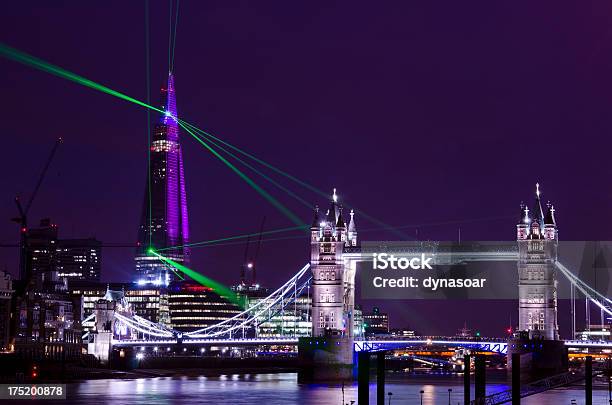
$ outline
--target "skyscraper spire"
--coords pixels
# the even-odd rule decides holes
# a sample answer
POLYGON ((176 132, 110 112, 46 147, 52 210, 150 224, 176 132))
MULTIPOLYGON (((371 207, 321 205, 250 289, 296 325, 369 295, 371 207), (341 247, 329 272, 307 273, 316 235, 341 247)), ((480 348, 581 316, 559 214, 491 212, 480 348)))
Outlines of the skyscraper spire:
POLYGON ((135 259, 139 282, 164 285, 172 281, 173 273, 166 265, 157 260, 151 260, 149 249, 165 249, 163 255, 182 263, 189 263, 189 251, 184 245, 188 243, 189 237, 188 216, 182 152, 179 140, 179 131, 174 78, 173 74, 169 73, 166 87, 161 89, 164 111, 153 130, 150 148, 149 180, 146 187, 141 225, 139 231, 138 246, 135 259))
POLYGON ((164 108, 165 114, 160 117, 160 123, 167 125, 176 127, 177 129, 176 135, 178 135, 178 124, 176 121, 178 118, 174 81, 174 76, 172 72, 168 72, 168 77, 166 89, 162 88, 162 94, 164 98, 164 108))

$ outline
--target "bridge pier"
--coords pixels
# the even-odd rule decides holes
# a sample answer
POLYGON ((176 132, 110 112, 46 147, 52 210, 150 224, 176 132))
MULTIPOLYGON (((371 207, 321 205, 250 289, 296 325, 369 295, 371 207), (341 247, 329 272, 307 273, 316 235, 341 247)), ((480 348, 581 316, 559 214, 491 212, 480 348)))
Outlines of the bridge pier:
POLYGON ((568 351, 563 341, 557 340, 553 340, 535 339, 527 337, 523 332, 520 337, 512 338, 508 341, 507 360, 509 376, 514 376, 514 354, 520 354, 519 374, 521 384, 530 382, 566 372, 568 369, 568 351))
POLYGON ((314 337, 300 338, 298 344, 298 356, 300 368, 298 375, 299 382, 332 381, 351 381, 354 379, 353 368, 353 338, 344 336, 323 336, 321 337, 314 337))

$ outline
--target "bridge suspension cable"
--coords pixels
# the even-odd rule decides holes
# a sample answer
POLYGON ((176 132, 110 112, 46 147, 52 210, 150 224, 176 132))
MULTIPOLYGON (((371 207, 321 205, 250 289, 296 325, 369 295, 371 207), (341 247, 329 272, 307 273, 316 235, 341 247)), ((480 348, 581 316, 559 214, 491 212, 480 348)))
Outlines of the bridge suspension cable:
MULTIPOLYGON (((314 186, 284 171, 229 143, 220 138, 213 135, 209 132, 203 130, 183 120, 179 119, 179 123, 184 127, 188 127, 193 131, 203 136, 210 142, 213 140, 218 142, 243 155, 278 174, 323 197, 327 198, 330 196, 326 192, 321 190, 314 186)), ((346 203, 347 208, 352 208, 358 214, 371 222, 383 227, 383 229, 390 231, 403 238, 409 237, 409 236, 385 223, 346 203)))
MULTIPOLYGON (((155 323, 137 315, 127 316, 117 311, 114 315, 116 320, 129 328, 148 336, 158 338, 169 338, 206 339, 225 336, 231 338, 235 331, 240 331, 244 332, 270 320, 296 300, 310 284, 312 277, 309 272, 310 264, 306 264, 292 277, 274 292, 246 310, 228 319, 208 327, 188 332, 176 331, 161 324, 155 323)), ((85 319, 89 321, 94 319, 95 313, 85 319)))
POLYGON ((556 266, 561 272, 570 282, 576 288, 585 295, 586 299, 587 298, 608 315, 612 316, 612 311, 609 307, 602 304, 602 299, 609 303, 612 302, 606 297, 585 283, 576 276, 560 262, 556 261, 555 264, 556 266), (599 300, 593 297, 594 294, 599 297, 599 300))
POLYGON ((197 330, 185 333, 183 335, 193 338, 215 337, 231 333, 236 330, 254 326, 258 323, 262 323, 262 317, 264 322, 275 315, 280 310, 279 305, 284 306, 288 305, 292 300, 287 298, 294 294, 293 299, 297 299, 297 297, 310 283, 311 277, 308 271, 311 264, 306 264, 301 270, 285 283, 271 294, 246 310, 232 317, 217 324, 197 330))
POLYGON ((590 286, 579 278, 568 269, 561 263, 557 262, 557 266, 566 277, 575 281, 573 282, 580 284, 584 288, 588 290, 593 294, 601 298, 601 300, 605 301, 610 304, 612 304, 612 300, 608 298, 590 286))
POLYGON ((173 332, 166 330, 159 324, 149 324, 141 322, 136 316, 132 317, 128 317, 116 312, 114 315, 116 319, 127 326, 144 334, 157 337, 163 337, 167 338, 175 336, 173 332))

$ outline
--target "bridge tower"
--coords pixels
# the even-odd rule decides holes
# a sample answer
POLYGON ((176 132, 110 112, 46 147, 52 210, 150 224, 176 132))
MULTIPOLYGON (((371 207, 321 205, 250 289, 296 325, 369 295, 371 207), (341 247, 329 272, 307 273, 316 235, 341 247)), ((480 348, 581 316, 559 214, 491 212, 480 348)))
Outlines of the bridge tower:
POLYGON ((312 336, 341 335, 346 332, 346 321, 343 302, 344 292, 343 280, 344 276, 343 250, 347 239, 347 231, 342 214, 342 209, 337 203, 337 196, 334 189, 333 199, 330 207, 325 216, 321 216, 317 208, 315 208, 315 215, 311 228, 311 266, 313 278, 312 283, 312 336))
POLYGON ((309 370, 306 380, 331 380, 352 378, 353 346, 354 280, 356 268, 347 264, 342 255, 347 251, 358 248, 357 231, 354 218, 354 211, 350 212, 350 221, 347 227, 341 206, 338 201, 338 197, 334 189, 329 209, 322 214, 316 206, 311 229, 311 259, 312 283, 312 337, 300 340, 300 357, 309 370))
POLYGON ((116 302, 107 300, 106 297, 96 302, 94 312, 96 321, 94 329, 91 334, 91 340, 88 344, 88 353, 92 354, 99 359, 102 364, 108 364, 112 347, 114 316, 116 308, 116 302))
POLYGON ((556 268, 558 241, 558 233, 553 204, 547 203, 545 212, 542 206, 539 184, 536 184, 536 199, 531 210, 522 203, 520 218, 517 225, 518 263, 518 285, 519 321, 518 328, 510 341, 508 353, 508 364, 511 369, 511 352, 520 353, 529 357, 520 363, 526 365, 524 379, 536 378, 564 371, 567 367, 567 353, 562 341, 559 340, 559 331, 557 317, 557 291, 556 268))
POLYGON ((528 332, 531 339, 559 340, 557 317, 557 285, 555 268, 558 242, 556 225, 554 215, 554 207, 549 203, 545 214, 541 206, 539 184, 536 184, 536 199, 531 213, 526 206, 522 207, 521 221, 517 226, 517 240, 519 252, 518 269, 519 280, 518 284, 519 292, 519 330, 528 332))

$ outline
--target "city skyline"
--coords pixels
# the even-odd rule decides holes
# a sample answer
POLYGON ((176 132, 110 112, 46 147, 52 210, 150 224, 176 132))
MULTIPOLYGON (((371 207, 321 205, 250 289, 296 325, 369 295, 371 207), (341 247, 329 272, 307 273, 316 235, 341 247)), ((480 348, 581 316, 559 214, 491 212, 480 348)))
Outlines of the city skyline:
MULTIPOLYGON (((588 149, 589 159, 575 162, 587 149, 564 140, 564 134, 588 131, 594 144, 612 128, 601 116, 610 104, 605 65, 611 63, 608 54, 589 41, 596 37, 575 19, 570 27, 589 48, 594 76, 585 77, 562 45, 547 50, 546 60, 557 58, 566 62, 558 76, 546 77, 546 66, 513 64, 508 54, 520 46, 530 54, 538 51, 538 44, 529 44, 528 36, 508 39, 500 27, 495 38, 506 42, 489 56, 490 42, 482 37, 469 46, 469 56, 487 65, 495 75, 507 75, 508 81, 495 96, 488 86, 493 82, 473 83, 473 71, 445 68, 442 59, 414 59, 398 48, 401 42, 384 40, 395 32, 372 20, 368 23, 383 47, 379 52, 353 24, 336 45, 345 59, 358 50, 378 61, 359 64, 339 61, 322 42, 308 42, 302 34, 290 33, 284 41, 279 34, 287 23, 274 16, 258 15, 259 8, 240 8, 241 21, 226 20, 226 27, 199 25, 196 19, 211 11, 194 5, 194 12, 185 16, 180 28, 176 66, 182 106, 185 118, 324 190, 339 189, 342 199, 394 226, 452 222, 446 225, 409 227, 404 231, 410 238, 447 240, 456 238, 460 226, 463 239, 511 239, 513 235, 517 206, 537 180, 544 184, 545 198, 553 195, 562 215, 560 239, 611 239, 608 229, 588 227, 578 213, 597 210, 603 223, 612 221, 605 209, 612 198, 603 186, 609 169, 603 166, 606 148, 588 149), (391 73, 387 79, 379 73, 380 88, 358 80, 369 70, 391 73), (586 86, 569 88, 562 98, 553 90, 565 83, 565 74, 586 86), (537 99, 526 102, 521 91, 539 81, 537 99), (272 22, 253 39, 247 35, 255 22, 272 22), (210 41, 203 45, 189 39, 204 29, 210 41), (591 108, 579 103, 586 92, 596 97, 591 108), (305 80, 290 92, 287 86, 294 74, 305 80), (434 105, 431 99, 446 92, 449 99, 434 105), (532 148, 538 156, 535 167, 527 164, 532 148), (410 176, 410 187, 397 184, 402 176, 410 176), (438 122, 436 116, 451 117, 452 123, 438 122), (392 89, 381 101, 379 88, 392 89), (379 147, 388 155, 384 159, 373 152, 379 147), (268 51, 258 55, 250 50, 255 46, 268 51), (554 143, 555 157, 544 153, 554 143), (510 153, 496 156, 498 145, 510 153), (263 46, 272 37, 276 38, 272 48, 263 46), (349 40, 355 34, 361 47, 349 40), (378 185, 381 193, 372 193, 373 185, 378 185), (334 63, 313 62, 320 58, 334 63)), ((18 135, 9 141, 10 152, 2 167, 5 172, 16 166, 23 168, 9 178, 1 208, 7 219, 14 215, 13 194, 30 192, 49 146, 58 135, 66 138, 33 209, 33 223, 41 217, 54 217, 69 237, 95 236, 105 243, 134 243, 142 201, 142 176, 146 154, 146 123, 144 111, 8 61, 1 62, 3 86, 8 92, 3 109, 16 117, 8 122, 7 130, 18 135), (23 110, 34 98, 43 108, 36 111, 44 125, 26 119, 23 110), (49 102, 59 90, 64 96, 61 102, 49 102), (18 152, 28 147, 27 159, 18 152)), ((9 10, 12 18, 0 31, 5 42, 144 100, 144 29, 133 21, 143 21, 140 8, 127 8, 117 33, 94 30, 103 26, 108 9, 91 18, 89 30, 81 20, 74 23, 96 45, 74 59, 76 43, 65 29, 50 30, 50 39, 41 39, 38 31, 72 15, 51 8, 40 22, 40 29, 27 24, 23 10, 17 4, 9 10), (135 32, 127 42, 113 36, 135 32)), ((264 215, 271 230, 291 224, 190 139, 185 149, 190 206, 198 206, 192 217, 194 242, 256 231, 264 215)), ((277 285, 288 274, 308 260, 308 234, 301 239, 263 243, 258 278, 270 286, 277 285)), ((193 268, 227 284, 238 281, 244 245, 194 250, 193 268)), ((126 280, 133 272, 133 250, 104 248, 103 280, 126 280)), ((327 33, 336 31, 330 20, 341 11, 332 8, 322 15, 290 13, 290 21, 306 28, 319 24, 327 33)), ((407 28, 384 8, 400 38, 410 44, 417 55, 428 55, 428 46, 412 41, 407 28)), ((163 66, 166 31, 152 30, 153 66, 163 66)), ((15 244, 19 229, 7 220, 0 228, 1 243, 15 244)), ((3 248, 0 264, 15 274, 17 250, 3 248)), ((562 40, 534 24, 525 25, 543 41, 562 40)), ((312 210, 283 199, 307 224, 312 210)), ((168 69, 152 68, 151 86, 154 90, 168 69)), ((387 232, 375 231, 361 236, 371 240, 397 238, 387 232)), ((314 205, 323 199, 298 188, 300 195, 314 205)), ((351 10, 355 18, 365 18, 365 9, 351 10)), ((360 217, 360 229, 377 228, 360 217)), ((152 8, 152 19, 161 21, 162 11, 152 8)), ((473 21, 475 33, 490 26, 473 21)), ((413 21, 415 29, 425 34, 430 30, 413 21)), ((230 7, 215 9, 216 13, 236 12, 230 7)), ((472 36, 455 39, 468 46, 472 36)), ((444 46, 436 36, 429 46, 444 46)), ((447 19, 447 35, 455 25, 447 19)), ((409 316, 404 323, 423 322, 409 316)), ((521 18, 510 14, 508 20, 521 18)))

